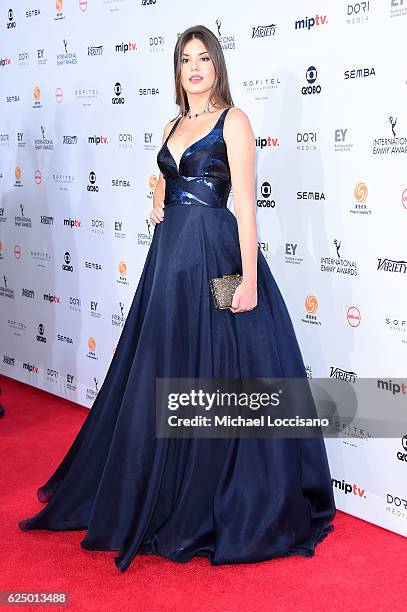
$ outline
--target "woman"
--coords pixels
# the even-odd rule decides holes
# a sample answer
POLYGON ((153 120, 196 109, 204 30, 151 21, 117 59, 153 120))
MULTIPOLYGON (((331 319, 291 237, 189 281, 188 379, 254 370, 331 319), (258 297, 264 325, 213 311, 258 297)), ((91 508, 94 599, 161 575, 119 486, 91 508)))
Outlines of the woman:
POLYGON ((174 54, 176 99, 181 115, 166 126, 157 160, 160 170, 151 217, 155 231, 134 298, 108 373, 91 410, 62 463, 36 494, 47 506, 35 516, 19 522, 20 529, 88 530, 80 545, 87 550, 119 550, 115 563, 124 572, 137 553, 160 555, 181 563, 197 556, 207 556, 213 564, 256 562, 280 556, 313 556, 315 547, 331 530, 335 509, 325 447, 322 439, 158 438, 155 429, 155 378, 182 378, 306 377, 304 364, 287 309, 266 261, 258 247, 253 199, 255 139, 246 113, 233 107, 222 49, 213 33, 202 25, 187 29, 178 39, 174 54), (240 272, 244 279, 235 291, 230 309, 215 309, 209 287, 209 279, 240 272), (226 206, 232 185, 235 216, 226 206))

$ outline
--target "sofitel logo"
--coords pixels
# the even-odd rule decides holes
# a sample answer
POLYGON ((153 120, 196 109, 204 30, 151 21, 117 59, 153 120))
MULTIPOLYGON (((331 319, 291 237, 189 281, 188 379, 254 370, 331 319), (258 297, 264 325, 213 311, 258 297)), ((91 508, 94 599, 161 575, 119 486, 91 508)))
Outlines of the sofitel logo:
POLYGON ((277 25, 275 24, 269 24, 271 25, 263 26, 254 26, 252 29, 252 38, 263 38, 267 37, 274 36, 276 31, 277 25))
POLYGON ((264 181, 260 187, 261 198, 257 198, 257 207, 264 208, 275 208, 276 204, 275 200, 271 197, 272 193, 272 186, 270 182, 264 181))
POLYGON ((387 258, 381 259, 383 258, 378 258, 378 263, 377 270, 388 272, 404 273, 405 275, 407 272, 407 261, 401 260, 391 260, 387 258))

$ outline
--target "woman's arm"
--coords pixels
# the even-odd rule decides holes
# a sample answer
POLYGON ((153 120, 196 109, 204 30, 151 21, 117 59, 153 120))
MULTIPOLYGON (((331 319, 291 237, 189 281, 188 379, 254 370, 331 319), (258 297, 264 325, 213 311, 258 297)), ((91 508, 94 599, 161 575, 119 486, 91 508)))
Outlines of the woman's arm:
POLYGON ((257 232, 254 197, 255 177, 255 138, 247 115, 240 109, 233 107, 227 113, 224 124, 224 139, 226 143, 231 177, 234 208, 237 220, 242 264, 243 280, 235 292, 231 308, 232 312, 242 312, 253 309, 257 304, 257 255, 258 251, 257 232))
MULTIPOLYGON (((150 214, 150 218, 154 225, 162 221, 164 217, 164 205, 163 203, 165 195, 165 178, 160 171, 158 180, 154 190, 153 197, 153 209, 150 214)), ((162 145, 163 145, 168 135, 175 120, 174 121, 167 123, 164 128, 162 141, 162 145)))

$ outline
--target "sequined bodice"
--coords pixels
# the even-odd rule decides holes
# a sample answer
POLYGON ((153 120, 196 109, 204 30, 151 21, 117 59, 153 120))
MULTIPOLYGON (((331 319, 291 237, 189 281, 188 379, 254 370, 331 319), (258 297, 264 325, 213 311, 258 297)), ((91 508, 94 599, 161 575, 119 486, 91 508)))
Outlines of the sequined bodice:
POLYGON ((181 117, 178 118, 157 155, 157 163, 166 181, 165 197, 164 202, 165 206, 186 205, 203 205, 214 208, 226 207, 231 187, 231 181, 226 144, 223 137, 223 126, 225 117, 229 108, 225 108, 221 114, 212 130, 206 135, 189 146, 184 152, 177 167, 176 162, 168 147, 167 142, 178 123, 181 117))

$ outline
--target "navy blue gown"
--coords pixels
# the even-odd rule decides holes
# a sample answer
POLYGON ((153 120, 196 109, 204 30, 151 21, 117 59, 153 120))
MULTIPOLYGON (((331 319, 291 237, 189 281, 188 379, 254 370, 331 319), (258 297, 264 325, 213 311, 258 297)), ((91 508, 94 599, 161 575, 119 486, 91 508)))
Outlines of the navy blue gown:
POLYGON ((22 530, 88 530, 80 544, 86 550, 117 550, 116 567, 124 573, 137 553, 159 555, 183 563, 197 556, 207 556, 213 565, 258 562, 276 557, 314 555, 316 545, 332 530, 335 507, 324 441, 320 438, 210 438, 157 438, 155 430, 155 377, 306 377, 305 368, 287 308, 263 254, 258 250, 258 304, 253 310, 241 313, 214 309, 208 281, 223 274, 242 272, 236 216, 226 206, 232 183, 222 126, 227 112, 225 108, 211 132, 187 148, 178 167, 165 142, 156 159, 166 181, 164 220, 157 224, 127 319, 103 384, 78 434, 57 469, 37 492, 38 499, 47 505, 38 513, 17 523, 22 530))

